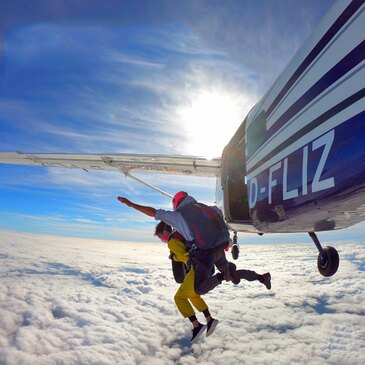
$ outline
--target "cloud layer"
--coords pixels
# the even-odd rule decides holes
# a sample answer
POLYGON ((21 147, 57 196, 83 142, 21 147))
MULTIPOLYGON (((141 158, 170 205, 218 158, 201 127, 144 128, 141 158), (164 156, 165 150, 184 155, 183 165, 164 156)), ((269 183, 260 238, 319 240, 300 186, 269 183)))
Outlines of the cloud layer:
POLYGON ((271 271, 273 279, 273 290, 268 292, 261 284, 244 282, 234 287, 226 282, 205 297, 212 314, 221 321, 214 334, 190 346, 190 325, 178 312, 172 299, 178 286, 173 280, 166 247, 159 243, 141 244, 29 235, 1 231, 0 276, 0 364, 7 364, 206 364, 235 364, 239 363, 262 364, 363 364, 365 360, 365 245, 361 243, 341 244, 337 246, 341 259, 339 272, 332 278, 323 278, 317 273, 315 248, 310 245, 292 245, 242 246, 238 266, 260 272, 271 271))

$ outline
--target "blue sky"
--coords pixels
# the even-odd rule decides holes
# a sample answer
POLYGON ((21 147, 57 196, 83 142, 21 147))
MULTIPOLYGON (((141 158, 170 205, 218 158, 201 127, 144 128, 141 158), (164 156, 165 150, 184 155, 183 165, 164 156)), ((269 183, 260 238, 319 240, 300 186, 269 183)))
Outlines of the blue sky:
MULTIPOLYGON (((330 0, 286 1, 110 1, 106 2, 72 1, 6 1, 0 4, 0 151, 98 153, 143 153, 200 155, 219 157, 223 148, 251 108, 271 85, 334 1, 330 0)), ((58 235, 138 241, 150 241, 154 222, 141 214, 119 204, 116 195, 125 195, 138 203, 169 208, 170 201, 117 173, 76 171, 4 165, 0 167, 0 228, 58 235)), ((197 179, 148 175, 148 181, 171 193, 184 188, 201 201, 214 202, 215 179, 197 179)), ((346 239, 349 235, 360 237, 364 230, 361 225, 352 229, 326 235, 328 239, 346 239)), ((289 240, 308 240, 305 235, 291 235, 289 240)), ((283 240, 282 236, 268 236, 267 241, 283 240)), ((259 238, 249 235, 250 243, 259 238)))

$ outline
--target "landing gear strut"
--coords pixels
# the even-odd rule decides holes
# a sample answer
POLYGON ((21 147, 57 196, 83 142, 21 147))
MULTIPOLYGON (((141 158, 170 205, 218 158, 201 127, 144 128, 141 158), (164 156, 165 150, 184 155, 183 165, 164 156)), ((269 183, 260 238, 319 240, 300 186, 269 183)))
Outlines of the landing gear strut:
POLYGON ((239 249, 237 233, 238 232, 234 231, 233 242, 232 248, 231 250, 232 258, 235 260, 237 260, 239 256, 239 249))
POLYGON ((309 235, 318 249, 319 253, 317 260, 317 266, 320 274, 326 277, 329 277, 335 274, 338 268, 339 264, 339 257, 338 253, 336 249, 330 246, 322 247, 315 232, 308 232, 309 235))

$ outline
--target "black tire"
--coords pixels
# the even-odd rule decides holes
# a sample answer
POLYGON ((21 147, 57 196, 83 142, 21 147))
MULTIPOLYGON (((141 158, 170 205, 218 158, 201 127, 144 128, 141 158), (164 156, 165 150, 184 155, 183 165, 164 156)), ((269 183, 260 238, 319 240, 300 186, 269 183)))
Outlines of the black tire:
POLYGON ((333 275, 337 272, 339 265, 339 257, 338 253, 336 249, 330 246, 326 246, 328 247, 324 247, 322 253, 319 254, 317 260, 317 266, 320 273, 322 275, 326 277, 329 277, 333 275))
POLYGON ((174 278, 176 282, 180 284, 184 281, 186 274, 186 266, 183 262, 179 262, 172 260, 171 259, 172 265, 172 269, 174 278))
POLYGON ((232 255, 232 258, 235 260, 237 260, 239 256, 239 248, 237 244, 234 244, 232 247, 231 251, 232 255))

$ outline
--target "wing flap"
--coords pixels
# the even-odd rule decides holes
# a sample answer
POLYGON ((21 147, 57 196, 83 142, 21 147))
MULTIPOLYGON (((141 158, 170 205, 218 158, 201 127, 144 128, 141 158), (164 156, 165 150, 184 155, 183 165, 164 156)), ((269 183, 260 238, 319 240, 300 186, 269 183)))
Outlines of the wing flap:
POLYGON ((29 165, 83 169, 110 170, 118 170, 124 172, 139 171, 171 174, 176 175, 183 175, 217 177, 220 172, 221 160, 218 158, 210 160, 202 157, 191 156, 158 155, 136 154, 64 154, 60 153, 52 154, 41 153, 31 154, 16 152, 0 152, 0 164, 29 165))

